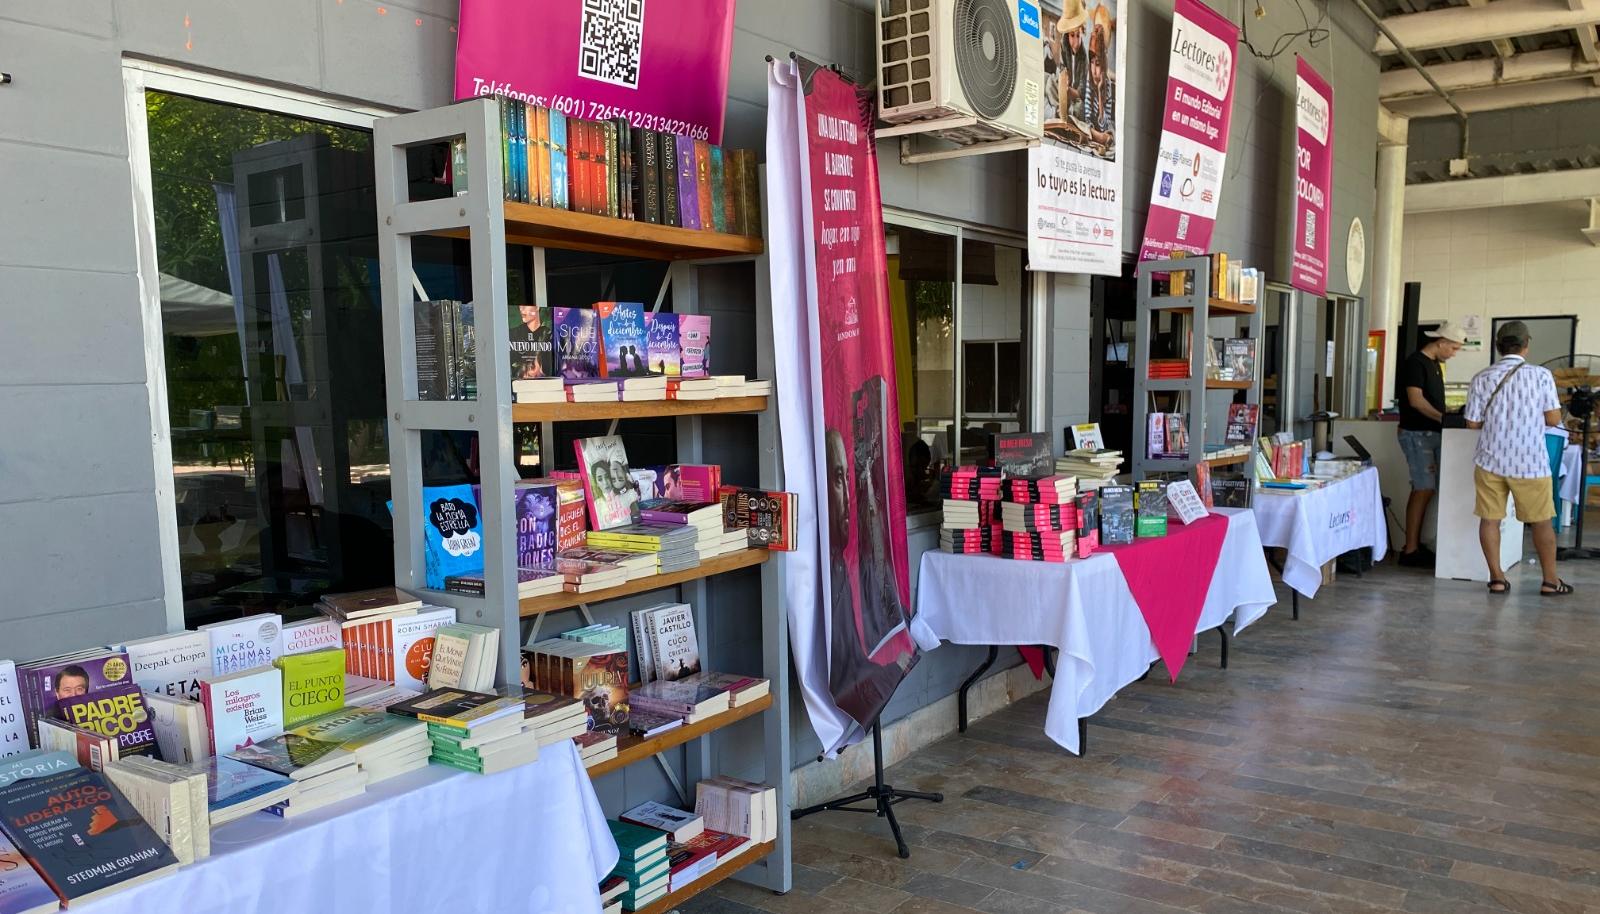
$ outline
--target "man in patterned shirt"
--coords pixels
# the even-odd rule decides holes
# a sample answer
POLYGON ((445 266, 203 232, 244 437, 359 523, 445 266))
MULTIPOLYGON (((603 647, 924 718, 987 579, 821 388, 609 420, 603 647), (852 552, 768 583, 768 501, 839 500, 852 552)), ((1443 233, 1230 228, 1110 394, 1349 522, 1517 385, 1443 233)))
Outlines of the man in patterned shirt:
POLYGON ((1500 328, 1495 344, 1501 359, 1473 377, 1464 414, 1469 427, 1482 430, 1476 447, 1474 473, 1480 542, 1489 571, 1489 591, 1500 595, 1511 589, 1500 563, 1500 521, 1505 517, 1507 497, 1514 499, 1517 519, 1530 526, 1543 577, 1541 595, 1568 595, 1574 590, 1557 576, 1553 494, 1550 461, 1544 439, 1544 428, 1560 425, 1562 411, 1551 371, 1526 362, 1524 356, 1531 338, 1523 321, 1511 321, 1500 328))

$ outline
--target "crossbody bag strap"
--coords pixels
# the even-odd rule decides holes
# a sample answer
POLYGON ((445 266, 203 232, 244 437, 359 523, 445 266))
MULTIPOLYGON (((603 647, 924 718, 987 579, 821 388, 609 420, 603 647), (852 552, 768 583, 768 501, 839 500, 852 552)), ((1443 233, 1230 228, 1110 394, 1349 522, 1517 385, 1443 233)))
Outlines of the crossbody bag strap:
POLYGON ((1516 365, 1512 370, 1508 371, 1493 391, 1484 409, 1484 418, 1486 420, 1494 402, 1501 390, 1514 374, 1527 364, 1525 360, 1516 365))

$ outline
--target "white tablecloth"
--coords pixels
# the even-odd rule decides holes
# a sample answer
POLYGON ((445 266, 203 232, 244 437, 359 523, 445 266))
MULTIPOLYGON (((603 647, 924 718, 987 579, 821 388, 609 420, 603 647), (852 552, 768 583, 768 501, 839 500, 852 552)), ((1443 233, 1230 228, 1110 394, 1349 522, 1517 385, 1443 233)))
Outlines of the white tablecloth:
POLYGON ((1258 489, 1253 507, 1263 545, 1288 549, 1282 576, 1285 583, 1304 596, 1314 597, 1322 582, 1322 566, 1345 552, 1371 546, 1375 563, 1383 558, 1387 551, 1388 535, 1377 468, 1369 467, 1360 472, 1317 489, 1295 492, 1286 490, 1258 489))
MULTIPOLYGON (((1160 656, 1116 559, 1106 552, 1066 563, 1031 562, 987 556, 955 555, 932 549, 922 555, 912 633, 923 650, 932 651, 943 641, 979 645, 1049 645, 1060 649, 1045 725, 1046 734, 1070 751, 1079 752, 1077 720, 1094 714, 1123 687, 1143 676, 1160 656)), ((1195 633, 1214 629, 1235 613, 1235 633, 1261 617, 1276 599, 1254 520, 1249 510, 1216 509, 1230 521, 1195 633)))
POLYGON ((287 912, 357 914, 464 912, 559 914, 600 911, 597 884, 615 865, 619 854, 574 745, 569 741, 542 751, 538 762, 486 777, 434 765, 374 786, 366 794, 288 821, 260 812, 213 830, 212 855, 167 877, 82 906, 86 914, 181 912, 188 914, 283 914, 287 912))

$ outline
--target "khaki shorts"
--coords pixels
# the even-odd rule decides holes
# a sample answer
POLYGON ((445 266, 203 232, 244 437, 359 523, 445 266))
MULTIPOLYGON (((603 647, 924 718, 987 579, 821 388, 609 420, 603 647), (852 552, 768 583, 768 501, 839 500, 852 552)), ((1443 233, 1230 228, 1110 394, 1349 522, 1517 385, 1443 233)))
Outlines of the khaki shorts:
POLYGON ((1555 515, 1552 480, 1550 476, 1535 478, 1510 478, 1491 473, 1479 467, 1474 467, 1474 477, 1476 498, 1475 515, 1486 520, 1500 520, 1506 516, 1506 503, 1508 495, 1514 500, 1516 518, 1525 524, 1551 520, 1555 515))

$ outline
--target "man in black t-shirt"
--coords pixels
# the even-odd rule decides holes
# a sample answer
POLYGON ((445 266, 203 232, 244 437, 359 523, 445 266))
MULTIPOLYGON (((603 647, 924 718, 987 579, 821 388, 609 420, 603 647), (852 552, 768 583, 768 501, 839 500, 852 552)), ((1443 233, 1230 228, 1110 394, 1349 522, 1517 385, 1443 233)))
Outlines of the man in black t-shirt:
POLYGON ((1437 488, 1442 431, 1441 422, 1445 407, 1443 363, 1455 355, 1467 338, 1465 331, 1457 324, 1447 321, 1436 330, 1426 332, 1427 343, 1402 363, 1396 383, 1400 419, 1399 443, 1407 461, 1412 490, 1406 508, 1406 543, 1398 559, 1399 564, 1410 567, 1433 567, 1435 558, 1433 552, 1420 544, 1420 538, 1424 517, 1437 488))

